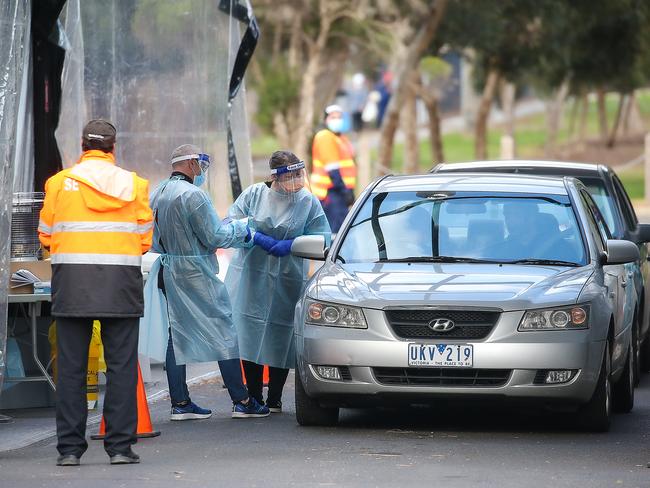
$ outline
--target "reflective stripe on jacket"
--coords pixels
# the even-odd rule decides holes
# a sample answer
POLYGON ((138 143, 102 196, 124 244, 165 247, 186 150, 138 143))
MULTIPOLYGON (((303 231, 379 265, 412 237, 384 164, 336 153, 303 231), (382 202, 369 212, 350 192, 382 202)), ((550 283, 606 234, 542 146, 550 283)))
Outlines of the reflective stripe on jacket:
POLYGON ((354 190, 356 185, 357 170, 353 159, 353 147, 345 136, 340 136, 327 129, 322 129, 315 135, 312 147, 312 172, 310 180, 312 191, 320 200, 324 200, 327 196, 327 191, 334 186, 329 174, 331 170, 339 170, 341 176, 346 188, 354 190))
POLYGON ((142 279, 140 268, 142 254, 151 247, 153 224, 151 210, 148 203, 148 181, 116 166, 113 154, 97 150, 85 151, 77 164, 56 174, 46 182, 44 204, 40 214, 39 235, 42 244, 50 249, 52 264, 52 312, 54 316, 137 317, 143 314, 142 279))

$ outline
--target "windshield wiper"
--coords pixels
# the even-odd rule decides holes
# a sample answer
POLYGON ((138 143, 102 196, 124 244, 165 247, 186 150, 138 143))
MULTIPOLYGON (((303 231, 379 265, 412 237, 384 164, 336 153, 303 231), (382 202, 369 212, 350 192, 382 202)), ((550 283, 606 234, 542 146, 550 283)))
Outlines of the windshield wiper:
POLYGON ((438 263, 499 263, 499 261, 465 257, 443 256, 411 256, 413 257, 386 259, 381 259, 377 262, 415 262, 438 263))
POLYGON ((535 259, 531 258, 529 259, 522 259, 511 261, 504 261, 504 264, 529 264, 565 266, 579 267, 581 264, 573 262, 560 260, 544 259, 535 259))

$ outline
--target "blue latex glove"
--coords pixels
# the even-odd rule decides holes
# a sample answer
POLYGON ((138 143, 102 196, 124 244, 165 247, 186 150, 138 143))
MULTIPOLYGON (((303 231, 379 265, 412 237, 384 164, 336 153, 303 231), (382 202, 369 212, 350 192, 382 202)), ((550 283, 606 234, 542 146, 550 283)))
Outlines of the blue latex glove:
POLYGON ((283 257, 289 255, 291 251, 291 246, 293 242, 293 239, 287 239, 285 240, 280 240, 270 249, 269 253, 277 257, 283 257))
POLYGON ((261 232, 257 231, 254 235, 253 239, 254 243, 259 246, 266 251, 270 252, 271 248, 277 244, 279 241, 261 232))

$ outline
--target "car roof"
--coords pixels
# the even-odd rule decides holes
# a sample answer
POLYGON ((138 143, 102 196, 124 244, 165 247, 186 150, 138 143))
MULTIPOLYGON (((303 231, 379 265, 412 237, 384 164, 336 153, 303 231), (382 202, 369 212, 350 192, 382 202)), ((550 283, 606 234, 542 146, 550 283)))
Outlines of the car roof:
POLYGON ((502 174, 468 173, 463 172, 462 174, 452 173, 436 173, 420 175, 396 176, 388 176, 379 181, 373 190, 373 193, 384 192, 413 191, 456 191, 477 192, 522 193, 566 195, 567 191, 563 178, 556 177, 516 174, 502 174))
POLYGON ((482 161, 459 163, 446 163, 438 165, 433 169, 437 172, 513 172, 529 174, 571 176, 575 177, 586 176, 591 176, 598 177, 600 171, 606 172, 610 169, 603 164, 554 161, 526 160, 498 160, 494 161, 482 161))

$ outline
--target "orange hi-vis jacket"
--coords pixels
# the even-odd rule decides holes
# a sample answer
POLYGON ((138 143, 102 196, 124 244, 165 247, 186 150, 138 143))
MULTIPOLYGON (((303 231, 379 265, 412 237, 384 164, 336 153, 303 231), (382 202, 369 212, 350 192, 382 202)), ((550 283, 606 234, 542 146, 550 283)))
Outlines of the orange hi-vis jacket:
POLYGON ((141 266, 141 256, 151 247, 153 227, 152 211, 149 206, 148 181, 116 166, 113 154, 91 149, 83 153, 77 164, 56 174, 46 181, 44 204, 40 214, 39 239, 44 246, 50 249, 52 264, 52 315, 57 316, 80 317, 137 317, 143 314, 143 296, 141 266))
POLYGON ((312 171, 310 183, 312 191, 320 201, 326 199, 328 190, 334 186, 328 172, 338 169, 346 188, 354 190, 356 185, 357 171, 353 158, 354 154, 352 146, 346 136, 338 135, 327 129, 322 129, 314 137, 312 148, 312 171))

